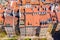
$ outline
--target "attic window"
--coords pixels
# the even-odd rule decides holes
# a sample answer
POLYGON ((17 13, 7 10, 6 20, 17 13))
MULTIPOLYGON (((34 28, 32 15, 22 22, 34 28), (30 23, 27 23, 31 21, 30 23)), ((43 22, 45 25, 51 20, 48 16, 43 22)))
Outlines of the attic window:
POLYGON ((43 20, 41 23, 40 21, 40 25, 43 25, 44 24, 43 20))
POLYGON ((49 23, 52 21, 50 17, 47 21, 49 23))
POLYGON ((42 25, 42 22, 40 22, 40 25, 42 25))
POLYGON ((33 2, 36 0, 31 0, 33 2))
POLYGON ((39 23, 41 24, 40 25, 48 24, 47 21, 43 21, 39 23))
POLYGON ((45 0, 41 0, 41 2, 45 2, 45 0))
POLYGON ((45 24, 48 24, 46 21, 45 24))
POLYGON ((9 0, 12 1, 18 1, 16 0, 9 0))
POLYGON ((52 20, 55 21, 55 19, 52 20))
POLYGON ((44 15, 46 14, 46 12, 42 12, 39 14, 44 15))
POLYGON ((30 4, 26 4, 25 6, 26 8, 30 8, 32 6, 30 4))

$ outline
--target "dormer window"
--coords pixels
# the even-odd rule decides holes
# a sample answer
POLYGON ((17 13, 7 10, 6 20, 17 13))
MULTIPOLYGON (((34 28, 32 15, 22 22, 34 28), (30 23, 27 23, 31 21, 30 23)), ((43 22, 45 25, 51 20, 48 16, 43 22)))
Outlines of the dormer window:
POLYGON ((18 1, 16 0, 9 0, 12 1, 18 1))
POLYGON ((33 2, 36 0, 31 0, 33 2))
POLYGON ((39 14, 44 15, 46 14, 46 12, 42 12, 39 14))
POLYGON ((30 8, 32 6, 30 4, 26 4, 25 6, 26 8, 30 8))
POLYGON ((43 25, 45 23, 42 21, 41 20, 40 25, 43 25))
POLYGON ((49 23, 46 21, 42 21, 41 20, 40 25, 45 25, 49 23))
POLYGON ((45 0, 41 0, 41 2, 45 2, 45 0))

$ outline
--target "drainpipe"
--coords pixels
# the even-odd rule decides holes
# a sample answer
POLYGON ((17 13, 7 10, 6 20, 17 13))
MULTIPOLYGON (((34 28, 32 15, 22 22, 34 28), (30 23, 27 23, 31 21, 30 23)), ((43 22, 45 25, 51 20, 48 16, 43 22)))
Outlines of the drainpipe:
POLYGON ((26 17, 25 8, 24 10, 24 14, 23 12, 24 16, 24 21, 25 33, 25 37, 26 35, 26 17))
POLYGON ((15 31, 14 20, 15 16, 14 13, 14 9, 13 12, 13 30, 15 31))

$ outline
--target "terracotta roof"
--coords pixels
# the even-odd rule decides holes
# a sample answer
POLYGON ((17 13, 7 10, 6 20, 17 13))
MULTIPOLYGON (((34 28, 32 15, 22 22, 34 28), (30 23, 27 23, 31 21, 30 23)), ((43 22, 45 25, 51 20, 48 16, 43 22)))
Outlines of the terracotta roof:
POLYGON ((24 9, 26 9, 22 6, 20 6, 19 9, 20 12, 24 12, 24 9))
POLYGON ((40 15, 36 14, 37 15, 33 15, 33 26, 40 26, 40 20, 39 22, 40 15))
POLYGON ((40 2, 40 6, 43 6, 43 2, 40 2))
POLYGON ((4 12, 4 9, 0 9, 0 14, 4 12))
POLYGON ((49 19, 50 18, 50 14, 46 13, 45 15, 40 15, 40 21, 45 21, 49 19))
POLYGON ((25 8, 25 12, 27 13, 28 12, 32 12, 34 11, 30 8, 25 8))
POLYGON ((16 6, 13 8, 14 12, 17 12, 19 7, 16 6))
POLYGON ((57 15, 58 20, 60 23, 60 12, 56 13, 57 15))
POLYGON ((47 12, 51 12, 50 7, 50 5, 46 5, 47 10, 45 11, 47 12))
MULTIPOLYGON (((15 1, 14 0, 11 6, 13 9, 17 4, 17 2, 15 1)), ((11 3, 10 2, 10 4, 11 4, 11 3)))
POLYGON ((12 10, 6 9, 8 10, 5 10, 6 13, 11 13, 12 10))
POLYGON ((17 0, 17 4, 21 4, 21 0, 17 0))
POLYGON ((55 13, 53 12, 49 13, 52 15, 50 16, 55 16, 55 13))
MULTIPOLYGON (((38 0, 22 0, 22 6, 17 4, 21 4, 21 0, 16 0, 18 1, 14 0, 13 1, 13 2, 11 6, 9 5, 12 3, 6 2, 7 7, 6 5, 7 9, 8 7, 12 10, 7 10, 3 9, 6 7, 3 7, 0 3, 0 14, 3 15, 2 13, 5 11, 8 13, 10 13, 13 9, 15 13, 16 12, 17 12, 19 8, 19 11, 23 14, 25 10, 25 13, 29 13, 27 14, 26 15, 26 20, 25 18, 26 22, 26 26, 29 26, 27 25, 32 24, 32 26, 40 26, 40 22, 42 21, 46 21, 50 18, 50 14, 48 13, 51 13, 51 16, 55 16, 55 14, 54 12, 51 12, 50 8, 50 4, 44 4, 44 2, 38 0), (28 4, 31 4, 32 7, 28 8, 24 8, 26 7, 24 6, 28 4), (46 14, 42 15, 44 14, 36 14, 36 12, 46 12, 46 14), (46 10, 43 9, 45 6, 46 10), (34 13, 34 14, 31 13, 35 12, 34 13), (39 5, 36 4, 41 4, 39 5), (39 9, 38 10, 38 8, 39 8, 39 9), (30 13, 32 14, 29 14, 30 13)), ((6 16, 5 21, 4 23, 7 24, 13 25, 13 17, 11 16, 6 16)), ((49 3, 53 3, 55 0, 46 0, 45 2, 49 3)), ((58 20, 60 23, 60 12, 55 13, 58 14, 57 15, 58 20)), ((16 26, 17 23, 17 19, 19 19, 15 17, 14 20, 16 26)), ((20 19, 24 19, 24 14, 23 16, 22 14, 20 19)), ((4 20, 3 19, 1 15, 0 17, 0 21, 4 20)), ((58 6, 57 10, 60 10, 60 6, 58 6)), ((45 25, 41 25, 43 26, 47 26, 49 24, 45 25)), ((56 18, 52 18, 53 21, 53 19, 56 20, 56 18)), ((7 0, 9 1, 11 0, 7 0)), ((56 0, 57 1, 59 0, 56 0)))
POLYGON ((33 8, 34 13, 35 12, 38 12, 38 8, 33 8))
POLYGON ((26 26, 28 26, 28 24, 32 24, 32 20, 33 22, 32 18, 33 18, 32 14, 26 14, 26 26))
POLYGON ((25 5, 26 4, 26 0, 22 0, 22 4, 25 5))
POLYGON ((39 4, 39 1, 37 0, 31 0, 30 4, 39 4))
POLYGON ((3 7, 0 3, 0 8, 4 8, 3 7))
POLYGON ((3 19, 1 15, 0 18, 0 24, 3 24, 3 19))
POLYGON ((39 26, 41 24, 38 22, 43 21, 47 21, 50 17, 50 15, 49 14, 43 15, 39 15, 37 14, 32 16, 32 14, 26 14, 26 25, 28 25, 28 22, 34 26, 39 26))
POLYGON ((5 24, 10 24, 10 26, 13 26, 13 19, 14 19, 14 23, 16 26, 17 22, 17 18, 15 18, 17 17, 13 18, 13 16, 6 16, 4 24, 7 25, 5 24))
POLYGON ((30 3, 31 0, 26 0, 27 3, 30 3))

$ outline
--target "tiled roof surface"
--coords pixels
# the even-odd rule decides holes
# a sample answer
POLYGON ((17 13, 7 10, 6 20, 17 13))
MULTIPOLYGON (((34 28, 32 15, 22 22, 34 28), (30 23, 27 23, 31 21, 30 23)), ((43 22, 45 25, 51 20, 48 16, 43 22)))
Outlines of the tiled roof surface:
MULTIPOLYGON (((60 11, 59 10, 60 10, 60 6, 58 6, 57 10, 58 10, 58 12, 56 12, 56 15, 55 12, 51 12, 51 5, 49 5, 56 1, 55 0, 45 0, 45 1, 41 1, 41 0, 39 1, 39 0, 17 0, 17 1, 16 0, 13 0, 13 2, 9 0, 8 0, 8 2, 6 2, 6 7, 4 7, 4 9, 3 9, 3 6, 0 4, 0 14, 2 13, 3 14, 6 11, 6 13, 10 13, 9 16, 5 18, 5 22, 4 23, 6 23, 6 24, 9 23, 9 24, 13 25, 13 22, 12 19, 14 18, 12 16, 13 15, 13 12, 12 11, 16 12, 17 14, 16 14, 17 16, 20 15, 17 13, 19 9, 19 11, 21 15, 21 19, 24 19, 26 21, 26 26, 28 26, 29 24, 32 24, 32 26, 39 26, 41 21, 46 21, 51 18, 51 16, 54 16, 57 15, 57 18, 60 23, 60 11), (6 10, 6 8, 8 8, 9 7, 10 9, 6 10), (28 5, 28 7, 26 5, 28 5), (10 13, 11 11, 12 13, 10 13), (46 2, 48 2, 46 3, 46 2), (13 4, 11 5, 11 4, 13 4), (37 4, 39 4, 37 5, 37 4), (29 6, 29 5, 31 5, 29 6), (24 14, 22 15, 22 14, 24 14), (50 15, 50 14, 52 14, 50 15), (27 16, 25 17, 25 16, 27 16), (9 21, 7 22, 7 21, 9 21), (50 3, 50 4, 49 3, 50 3)), ((52 17, 52 19, 56 19, 56 18, 52 17)), ((16 16, 14 19, 17 20, 16 16)), ((58 0, 56 0, 57 2, 58 0)), ((17 23, 17 21, 15 21, 17 23)), ((4 19, 4 18, 3 18, 4 19)), ((20 19, 19 19, 20 20, 20 19)))

